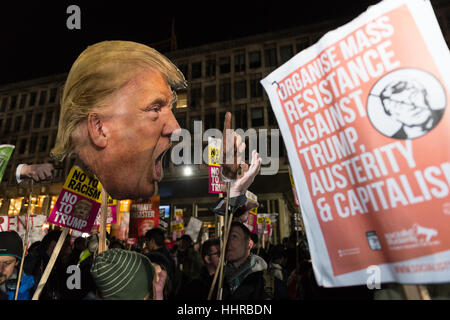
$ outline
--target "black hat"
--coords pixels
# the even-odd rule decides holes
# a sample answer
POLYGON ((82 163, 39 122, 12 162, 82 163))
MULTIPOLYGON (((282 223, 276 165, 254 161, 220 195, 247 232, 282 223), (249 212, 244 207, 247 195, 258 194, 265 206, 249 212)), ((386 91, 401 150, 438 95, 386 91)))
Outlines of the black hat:
POLYGON ((4 232, 0 232, 0 256, 4 256, 5 255, 9 256, 13 256, 20 260, 22 258, 23 248, 23 242, 21 238, 17 232, 13 231, 6 231, 4 232))

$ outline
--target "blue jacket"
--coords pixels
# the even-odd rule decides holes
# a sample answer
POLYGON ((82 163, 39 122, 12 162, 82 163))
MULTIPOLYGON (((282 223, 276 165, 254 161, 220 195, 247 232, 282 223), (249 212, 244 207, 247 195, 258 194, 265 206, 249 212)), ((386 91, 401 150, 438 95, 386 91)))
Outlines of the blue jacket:
MULTIPOLYGON (((33 276, 23 273, 18 295, 17 300, 31 300, 33 292, 35 282, 33 276)), ((7 291, 6 293, 8 297, 8 300, 14 300, 15 292, 16 291, 7 291)))

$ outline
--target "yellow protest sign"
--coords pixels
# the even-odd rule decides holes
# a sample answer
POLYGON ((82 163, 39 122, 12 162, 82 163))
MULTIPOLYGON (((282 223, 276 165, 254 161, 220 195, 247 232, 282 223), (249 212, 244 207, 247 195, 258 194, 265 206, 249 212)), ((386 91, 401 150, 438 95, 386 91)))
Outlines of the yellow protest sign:
POLYGON ((183 210, 181 209, 175 209, 175 217, 183 217, 183 210))
POLYGON ((267 225, 271 224, 271 222, 270 218, 266 217, 257 217, 257 224, 264 224, 264 218, 265 220, 265 224, 267 225))
MULTIPOLYGON (((102 186, 99 180, 94 176, 90 175, 77 166, 73 166, 71 169, 63 187, 68 190, 77 194, 88 198, 97 202, 101 203, 101 196, 102 186)), ((117 204, 117 200, 115 200, 108 196, 108 205, 112 206, 117 204)))
POLYGON ((209 166, 220 166, 221 146, 221 139, 214 138, 210 137, 208 137, 208 162, 209 166))
POLYGON ((64 185, 64 188, 75 193, 86 197, 97 202, 101 202, 101 194, 102 188, 101 184, 98 179, 94 177, 89 175, 80 168, 76 166, 73 166, 70 171, 64 185))
POLYGON ((220 166, 219 159, 220 152, 220 148, 214 147, 210 147, 209 145, 208 150, 208 155, 209 165, 212 166, 220 166))
POLYGON ((179 231, 184 230, 184 226, 183 223, 175 223, 171 224, 171 232, 175 232, 179 231))

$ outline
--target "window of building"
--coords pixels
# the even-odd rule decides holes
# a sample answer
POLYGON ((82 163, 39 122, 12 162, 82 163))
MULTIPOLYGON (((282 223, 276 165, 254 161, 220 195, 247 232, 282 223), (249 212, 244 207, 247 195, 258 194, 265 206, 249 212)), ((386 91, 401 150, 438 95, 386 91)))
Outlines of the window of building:
POLYGON ((247 97, 247 89, 246 80, 242 80, 234 82, 234 95, 235 99, 243 99, 247 97))
POLYGON ((51 125, 52 121, 53 111, 47 111, 46 113, 44 125, 45 128, 49 128, 51 125))
POLYGON ((51 147, 55 146, 57 133, 54 133, 52 136, 50 147, 51 147))
POLYGON ((182 114, 177 114, 176 119, 180 127, 180 128, 185 129, 186 129, 186 113, 180 113, 182 114))
POLYGON ((205 131, 211 128, 216 128, 216 114, 214 113, 208 113, 206 114, 205 115, 204 127, 203 130, 205 131))
MULTIPOLYGON (((2 132, 3 119, 0 119, 0 132, 2 132)), ((1 143, 0 142, 0 144, 1 144, 1 143)))
POLYGON ((249 52, 249 68, 253 69, 254 68, 260 68, 261 66, 261 55, 260 51, 252 51, 254 52, 249 52))
POLYGON ((280 54, 281 64, 282 64, 288 61, 293 55, 293 49, 292 45, 288 44, 290 45, 285 45, 280 47, 280 54))
POLYGON ((268 121, 269 125, 275 125, 277 124, 276 119, 276 118, 273 111, 271 106, 270 106, 267 108, 268 112, 268 121))
POLYGON ((10 130, 12 119, 10 116, 9 119, 8 117, 5 123, 4 132, 4 133, 8 133, 10 130))
POLYGON ((234 71, 237 72, 241 72, 245 71, 245 54, 246 53, 242 52, 237 54, 234 56, 234 71))
POLYGON ((228 73, 231 71, 230 66, 230 57, 221 57, 219 60, 219 66, 220 74, 223 74, 228 73))
POLYGON ((26 149, 27 139, 22 139, 20 140, 19 149, 19 154, 24 154, 26 149))
POLYGON ((261 76, 260 74, 256 75, 252 75, 250 81, 250 97, 253 98, 257 98, 262 97, 262 85, 260 84, 261 76))
POLYGON ((34 121, 33 128, 40 128, 41 124, 42 117, 42 113, 39 113, 35 115, 34 121))
POLYGON ((25 120, 23 126, 23 130, 29 129, 31 126, 32 116, 32 112, 27 112, 25 116, 25 120))
POLYGON ((201 104, 201 87, 197 86, 198 87, 193 87, 191 88, 191 92, 190 99, 191 97, 190 106, 193 110, 194 109, 200 108, 201 104))
POLYGON ((205 103, 211 103, 216 102, 216 85, 210 85, 205 87, 205 103))
POLYGON ((15 95, 11 97, 10 110, 14 110, 16 108, 18 96, 16 95, 15 95))
POLYGON ((231 100, 231 84, 230 79, 227 79, 220 84, 219 89, 219 102, 230 102, 231 100))
POLYGON ((264 50, 265 60, 265 67, 273 67, 277 66, 277 52, 275 47, 270 47, 272 48, 267 48, 264 50))
MULTIPOLYGON (((219 115, 219 122, 220 128, 219 128, 222 132, 224 128, 225 116, 226 112, 220 112, 219 115)), ((233 116, 235 116, 234 113, 233 116)))
POLYGON ((18 116, 15 118, 14 127, 14 132, 19 132, 21 128, 22 116, 18 116))
POLYGON ((245 130, 248 128, 247 121, 247 106, 246 104, 242 104, 240 105, 236 105, 234 114, 235 124, 235 128, 237 129, 239 128, 245 130))
POLYGON ((192 79, 197 79, 202 77, 202 62, 200 61, 201 62, 192 63, 192 79))
POLYGON ((22 94, 20 99, 19 108, 22 109, 25 107, 26 100, 27 96, 26 94, 22 94))
POLYGON ((34 106, 36 102, 37 94, 36 92, 32 92, 30 93, 29 106, 34 106))
MULTIPOLYGON (((4 175, 2 179, 2 182, 8 183, 9 181, 10 176, 12 171, 11 172, 12 165, 8 164, 10 165, 7 165, 4 175)), ((15 173, 14 174, 15 176, 15 173)))
POLYGON ((40 140, 39 148, 39 152, 45 152, 47 147, 48 140, 48 136, 42 136, 40 140))
POLYGON ((252 108, 251 111, 251 121, 252 127, 255 127, 264 126, 264 109, 261 107, 257 107, 259 108, 252 108))
POLYGON ((297 53, 309 47, 309 41, 308 37, 302 37, 296 41, 296 47, 297 53))
POLYGON ((206 77, 215 77, 216 73, 216 60, 212 58, 206 60, 206 66, 205 70, 206 74, 206 77))
POLYGON ((54 124, 56 126, 58 125, 60 114, 60 110, 58 107, 57 111, 54 124))
POLYGON ((186 64, 182 64, 178 66, 178 69, 182 72, 186 79, 188 78, 188 65, 186 64))
POLYGON ((39 101, 39 105, 44 105, 46 103, 47 95, 47 91, 43 90, 45 91, 41 91, 40 94, 39 101))
POLYGON ((15 146, 17 145, 17 137, 14 137, 10 139, 10 144, 11 144, 15 146))
POLYGON ((32 135, 30 140, 29 149, 29 154, 34 154, 34 153, 36 149, 37 141, 37 137, 36 135, 32 135))
POLYGON ((6 110, 8 99, 8 97, 3 97, 0 111, 3 112, 7 111, 6 110))
POLYGON ((201 122, 201 117, 199 116, 191 116, 190 119, 190 126, 189 130, 191 134, 194 134, 194 122, 199 121, 201 122))
POLYGON ((53 88, 50 90, 49 103, 54 103, 56 100, 57 92, 57 88, 53 88))

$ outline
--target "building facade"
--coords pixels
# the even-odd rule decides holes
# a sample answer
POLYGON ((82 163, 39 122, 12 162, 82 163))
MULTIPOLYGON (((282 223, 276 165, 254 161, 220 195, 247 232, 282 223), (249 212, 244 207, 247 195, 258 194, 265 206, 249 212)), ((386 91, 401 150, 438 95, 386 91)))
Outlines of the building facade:
MULTIPOLYGON (((194 123, 201 121, 203 131, 212 128, 222 130, 225 113, 230 110, 233 116, 232 127, 245 130, 252 128, 256 130, 267 129, 268 134, 279 140, 279 168, 277 175, 261 175, 256 178, 250 190, 257 195, 260 206, 257 213, 277 213, 277 218, 273 225, 272 242, 277 243, 294 231, 299 211, 294 202, 289 178, 287 154, 281 136, 276 131, 278 127, 267 96, 259 81, 299 52, 313 44, 328 31, 333 30, 351 19, 340 19, 301 27, 174 51, 160 49, 183 73, 188 81, 187 91, 179 95, 180 102, 173 112, 181 127, 189 130, 194 140, 194 123)), ((59 102, 67 73, 0 86, 0 144, 12 144, 16 146, 0 186, 0 215, 12 215, 26 212, 29 182, 24 182, 18 185, 15 179, 15 169, 19 163, 33 164, 51 161, 49 153, 55 142, 59 117, 59 102)), ((164 219, 169 225, 173 218, 175 209, 183 209, 185 222, 192 216, 204 221, 204 231, 210 235, 217 234, 218 217, 211 212, 210 208, 218 199, 218 194, 208 194, 208 164, 174 164, 167 153, 164 162, 165 177, 159 186, 162 205, 170 205, 170 216, 164 219), (186 166, 190 168, 191 174, 185 175, 186 166)), ((34 185, 32 209, 36 213, 48 214, 57 198, 67 175, 75 160, 69 156, 63 163, 54 163, 57 167, 53 181, 34 185)), ((444 1, 435 1, 433 5, 446 41, 450 44, 450 5, 444 1)), ((268 155, 277 154, 268 145, 268 155)), ((207 146, 207 141, 203 141, 201 151, 207 146)), ((116 231, 119 226, 112 226, 112 232, 116 231)))

